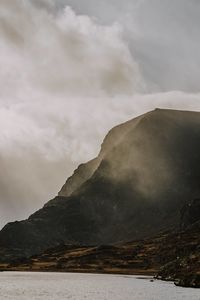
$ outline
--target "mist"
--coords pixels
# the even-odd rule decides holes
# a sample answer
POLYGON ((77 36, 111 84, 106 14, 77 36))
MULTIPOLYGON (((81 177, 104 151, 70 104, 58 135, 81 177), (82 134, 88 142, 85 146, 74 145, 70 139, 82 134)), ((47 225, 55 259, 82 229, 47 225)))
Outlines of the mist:
POLYGON ((200 110, 200 64, 199 41, 200 6, 197 1, 163 1, 154 0, 150 1, 95 1, 83 0, 69 1, 31 0, 27 1, 17 0, 2 0, 0 6, 0 124, 1 131, 0 140, 0 208, 1 214, 0 227, 10 221, 25 218, 31 213, 57 194, 66 179, 79 164, 96 156, 105 135, 109 129, 118 124, 157 107, 190 110, 200 110))

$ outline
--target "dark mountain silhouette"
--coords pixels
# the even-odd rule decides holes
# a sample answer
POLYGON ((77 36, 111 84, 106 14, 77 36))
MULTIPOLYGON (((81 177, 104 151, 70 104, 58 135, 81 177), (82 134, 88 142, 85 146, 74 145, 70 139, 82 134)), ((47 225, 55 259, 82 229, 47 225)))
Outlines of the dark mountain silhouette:
POLYGON ((165 230, 177 229, 180 225, 183 207, 187 207, 191 200, 200 197, 200 113, 194 112, 163 110, 158 109, 116 127, 110 131, 103 142, 99 156, 88 163, 81 165, 67 181, 56 198, 47 203, 43 208, 32 215, 25 221, 10 223, 5 226, 0 233, 0 250, 2 260, 9 260, 14 257, 31 255, 62 243, 92 245, 110 244, 149 237, 165 230))

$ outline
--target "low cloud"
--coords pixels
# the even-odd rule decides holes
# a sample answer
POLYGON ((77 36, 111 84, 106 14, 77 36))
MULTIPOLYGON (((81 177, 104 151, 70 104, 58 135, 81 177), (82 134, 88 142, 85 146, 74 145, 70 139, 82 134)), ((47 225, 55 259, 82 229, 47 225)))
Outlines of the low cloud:
POLYGON ((133 47, 131 39, 126 39, 127 31, 126 26, 121 17, 112 20, 111 24, 105 21, 100 22, 91 11, 91 16, 76 13, 73 9, 65 5, 70 3, 45 0, 41 1, 3 0, 1 4, 0 21, 0 122, 1 133, 0 138, 0 203, 1 215, 0 226, 11 220, 25 218, 29 214, 43 205, 46 201, 55 196, 66 179, 77 165, 97 155, 102 141, 108 130, 119 123, 152 109, 160 107, 196 110, 200 110, 199 94, 171 91, 163 93, 161 86, 153 93, 155 89, 155 82, 146 77, 137 52, 137 47, 133 47))

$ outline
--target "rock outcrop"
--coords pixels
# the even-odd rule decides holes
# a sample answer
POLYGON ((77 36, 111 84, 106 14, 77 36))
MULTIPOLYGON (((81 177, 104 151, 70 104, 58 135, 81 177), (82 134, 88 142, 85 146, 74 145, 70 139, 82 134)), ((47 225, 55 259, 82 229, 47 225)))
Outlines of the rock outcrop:
POLYGON ((194 199, 194 200, 190 202, 190 201, 184 205, 184 206, 181 210, 181 226, 182 228, 186 228, 191 225, 199 221, 200 219, 200 199, 194 199))

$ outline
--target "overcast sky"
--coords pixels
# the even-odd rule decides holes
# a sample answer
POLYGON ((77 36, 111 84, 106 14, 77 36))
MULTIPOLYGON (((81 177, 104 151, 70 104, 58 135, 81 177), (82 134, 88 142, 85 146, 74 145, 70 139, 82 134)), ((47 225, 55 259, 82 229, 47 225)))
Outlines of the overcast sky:
POLYGON ((0 0, 0 7, 0 187, 0 227, 9 221, 24 218, 43 205, 46 201, 55 196, 66 179, 77 165, 97 155, 102 139, 110 128, 139 114, 158 107, 196 110, 200 110, 200 39, 199 35, 200 21, 200 0, 100 0, 0 0))

